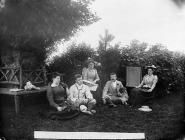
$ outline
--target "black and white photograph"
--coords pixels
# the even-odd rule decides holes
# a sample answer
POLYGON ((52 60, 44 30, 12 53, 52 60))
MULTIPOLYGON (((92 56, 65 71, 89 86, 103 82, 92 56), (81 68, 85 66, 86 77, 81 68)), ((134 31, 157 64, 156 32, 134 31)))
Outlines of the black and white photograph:
POLYGON ((185 98, 185 0, 0 0, 0 140, 38 140, 83 139, 103 139, 158 140, 185 140, 185 106, 184 102, 185 98))

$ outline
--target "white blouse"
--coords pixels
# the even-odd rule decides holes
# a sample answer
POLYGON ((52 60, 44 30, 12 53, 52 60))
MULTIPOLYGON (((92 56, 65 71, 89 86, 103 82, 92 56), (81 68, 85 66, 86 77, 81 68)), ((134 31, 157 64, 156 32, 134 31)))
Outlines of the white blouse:
POLYGON ((80 86, 77 84, 75 84, 71 86, 69 90, 70 95, 69 96, 69 100, 70 98, 73 102, 74 101, 78 99, 93 99, 93 97, 90 91, 89 87, 83 84, 80 86))
POLYGON ((83 69, 82 73, 83 77, 83 79, 87 80, 92 82, 93 81, 97 79, 99 79, 99 77, 96 69, 93 69, 91 70, 87 68, 88 69, 83 69))
POLYGON ((150 88, 154 85, 152 84, 156 84, 158 80, 158 77, 155 75, 145 75, 143 79, 143 86, 146 87, 150 87, 150 88))

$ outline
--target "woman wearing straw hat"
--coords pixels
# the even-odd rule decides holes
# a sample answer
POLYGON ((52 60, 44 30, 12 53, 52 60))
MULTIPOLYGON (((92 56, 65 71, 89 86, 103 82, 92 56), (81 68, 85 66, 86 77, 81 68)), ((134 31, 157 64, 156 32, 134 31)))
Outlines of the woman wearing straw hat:
POLYGON ((130 95, 129 102, 130 104, 135 106, 136 105, 141 105, 146 101, 151 98, 154 94, 155 90, 154 91, 157 82, 158 80, 158 79, 157 75, 154 75, 153 73, 156 68, 153 64, 152 66, 147 66, 148 74, 146 74, 143 78, 142 82, 138 86, 131 90, 130 95))

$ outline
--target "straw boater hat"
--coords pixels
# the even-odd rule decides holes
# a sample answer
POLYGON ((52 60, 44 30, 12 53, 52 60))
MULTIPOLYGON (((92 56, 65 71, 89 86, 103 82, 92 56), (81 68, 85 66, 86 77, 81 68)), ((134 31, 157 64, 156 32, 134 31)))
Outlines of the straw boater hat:
POLYGON ((149 106, 143 106, 141 107, 137 110, 147 112, 151 112, 152 110, 153 109, 149 108, 149 106))
POLYGON ((154 65, 150 65, 152 66, 148 66, 145 68, 150 69, 148 68, 156 69, 156 66, 154 65))

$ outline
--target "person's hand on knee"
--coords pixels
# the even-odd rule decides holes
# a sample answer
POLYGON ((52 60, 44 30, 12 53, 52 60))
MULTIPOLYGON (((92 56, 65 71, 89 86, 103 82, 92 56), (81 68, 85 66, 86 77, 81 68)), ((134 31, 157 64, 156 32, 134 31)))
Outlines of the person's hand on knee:
POLYGON ((62 107, 58 106, 57 109, 59 111, 63 111, 66 107, 67 106, 62 107))
POLYGON ((147 92, 152 92, 152 89, 148 89, 147 92))
POLYGON ((74 103, 74 104, 77 108, 80 104, 82 102, 78 99, 76 99, 74 103))
POLYGON ((87 102, 94 104, 95 105, 96 104, 96 100, 94 99, 89 99, 89 101, 87 102))
POLYGON ((102 99, 104 105, 105 103, 106 105, 106 99, 102 99))
POLYGON ((121 97, 122 95, 122 93, 118 92, 118 97, 121 97))

